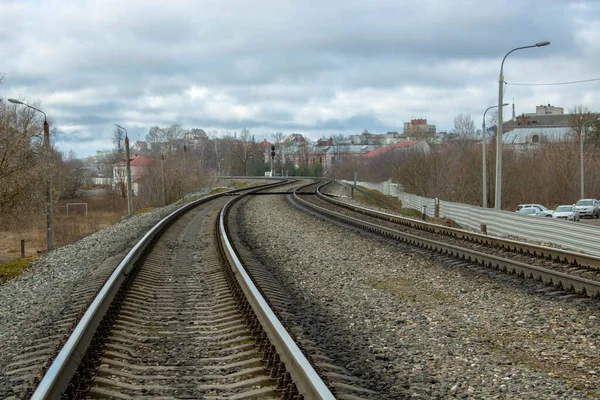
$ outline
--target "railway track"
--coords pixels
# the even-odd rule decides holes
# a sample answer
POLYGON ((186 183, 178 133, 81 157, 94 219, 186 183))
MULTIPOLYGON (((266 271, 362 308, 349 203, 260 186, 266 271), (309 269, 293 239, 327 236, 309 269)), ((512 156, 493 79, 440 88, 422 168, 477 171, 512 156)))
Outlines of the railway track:
POLYGON ((455 259, 460 263, 481 265, 512 274, 535 279, 543 282, 550 286, 553 294, 564 294, 569 292, 579 296, 600 297, 600 259, 592 256, 533 244, 503 239, 423 222, 338 201, 322 192, 322 187, 330 183, 324 183, 316 191, 316 196, 293 196, 292 201, 302 207, 332 219, 455 259))
POLYGON ((357 393, 367 393, 344 383, 344 377, 322 379, 306 356, 314 350, 301 349, 289 334, 269 304, 278 304, 284 295, 278 292, 277 284, 264 275, 250 276, 233 248, 227 226, 230 205, 243 196, 218 195, 213 198, 192 203, 163 220, 136 245, 115 270, 78 323, 30 397, 35 399, 72 398, 105 398, 126 399, 138 397, 171 398, 248 399, 252 398, 317 399, 334 399, 334 394, 327 385, 343 389, 336 398, 360 398, 357 393))

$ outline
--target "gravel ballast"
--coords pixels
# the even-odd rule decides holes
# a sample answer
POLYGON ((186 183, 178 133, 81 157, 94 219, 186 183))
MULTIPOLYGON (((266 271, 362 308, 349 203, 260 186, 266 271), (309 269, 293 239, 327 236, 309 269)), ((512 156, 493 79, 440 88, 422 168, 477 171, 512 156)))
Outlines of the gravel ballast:
POLYGON ((327 354, 379 392, 382 399, 400 398, 557 399, 583 399, 600 397, 598 373, 600 362, 597 349, 600 333, 597 302, 574 299, 567 300, 536 292, 542 285, 475 268, 453 267, 433 256, 427 256, 416 250, 320 220, 289 205, 282 196, 258 196, 245 203, 240 218, 246 242, 275 276, 286 285, 294 304, 294 312, 305 320, 304 328, 327 354))
MULTIPOLYGON (((534 292, 542 286, 494 273, 445 265, 434 257, 337 225, 325 222, 290 206, 282 196, 255 196, 242 209, 244 239, 271 272, 286 286, 293 303, 289 309, 304 322, 304 329, 326 354, 378 392, 381 399, 410 398, 435 399, 453 398, 504 399, 583 399, 600 397, 598 342, 600 336, 597 302, 565 300, 534 292)), ((58 319, 80 286, 107 263, 116 263, 157 222, 176 208, 171 206, 133 217, 42 257, 24 274, 0 287, 0 399, 15 394, 9 379, 4 373, 8 364, 34 340, 52 334, 46 328, 58 319)))

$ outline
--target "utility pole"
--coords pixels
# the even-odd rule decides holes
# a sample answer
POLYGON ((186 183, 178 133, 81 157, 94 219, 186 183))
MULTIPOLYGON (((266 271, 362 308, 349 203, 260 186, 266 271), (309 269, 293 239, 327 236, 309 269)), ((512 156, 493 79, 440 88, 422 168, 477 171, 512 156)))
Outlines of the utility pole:
MULTIPOLYGON (((45 182, 45 197, 46 209, 47 231, 47 247, 48 251, 52 251, 54 247, 53 211, 52 204, 52 188, 50 180, 47 176, 45 182)), ((47 164, 47 169, 50 169, 49 162, 50 164, 50 139, 49 126, 45 112, 35 107, 29 105, 19 100, 8 98, 8 101, 14 104, 22 105, 39 112, 44 115, 44 120, 43 129, 44 135, 43 140, 44 158, 47 164)))
MULTIPOLYGON (((46 178, 46 209, 47 231, 47 245, 48 251, 52 251, 54 248, 54 238, 53 219, 52 196, 52 186, 49 178, 46 178)), ((45 156, 46 161, 49 162, 50 158, 50 142, 49 125, 45 116, 43 131, 44 129, 44 148, 46 153, 45 156)))
POLYGON ((125 142, 126 158, 126 167, 127 199, 128 211, 127 216, 131 216, 133 211, 132 188, 131 176, 130 157, 130 152, 128 134, 127 130, 121 126, 117 124, 114 125, 126 132, 125 142))

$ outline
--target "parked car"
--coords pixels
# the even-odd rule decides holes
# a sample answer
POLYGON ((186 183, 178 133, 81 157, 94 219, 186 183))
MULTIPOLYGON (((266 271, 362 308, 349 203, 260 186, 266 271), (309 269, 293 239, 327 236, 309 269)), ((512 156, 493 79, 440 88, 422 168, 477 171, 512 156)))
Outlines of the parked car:
POLYGON ((522 210, 522 209, 533 208, 537 209, 544 217, 552 217, 554 211, 549 209, 544 206, 540 204, 522 204, 518 205, 515 211, 518 212, 522 210))
POLYGON ((581 217, 589 216, 591 218, 600 218, 600 202, 596 199, 580 199, 575 205, 575 206, 581 217))
POLYGON ((544 217, 545 215, 538 208, 534 207, 528 207, 526 208, 521 208, 520 210, 516 211, 516 213, 524 215, 535 216, 544 217))
POLYGON ((563 219, 573 221, 579 221, 580 217, 579 213, 574 205, 561 205, 556 208, 553 215, 553 219, 563 219))

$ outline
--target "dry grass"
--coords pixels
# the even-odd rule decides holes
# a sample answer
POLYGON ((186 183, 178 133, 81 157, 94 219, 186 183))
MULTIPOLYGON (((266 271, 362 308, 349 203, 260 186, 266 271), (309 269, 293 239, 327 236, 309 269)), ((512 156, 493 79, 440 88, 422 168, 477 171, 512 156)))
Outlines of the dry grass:
POLYGON ((359 190, 354 190, 354 196, 356 200, 364 204, 378 207, 385 208, 397 211, 401 209, 402 205, 401 201, 397 198, 393 196, 385 195, 380 192, 376 190, 368 189, 361 186, 360 185, 359 190))
MULTIPOLYGON (((55 248, 73 243, 90 234, 106 227, 114 224, 120 220, 126 211, 126 200, 118 198, 96 198, 91 199, 62 202, 56 206, 54 216, 54 228, 55 248), (66 203, 81 203, 86 202, 88 206, 88 214, 86 215, 84 206, 69 207, 69 215, 66 215, 66 203)), ((25 256, 27 257, 43 253, 47 250, 46 237, 46 223, 44 214, 39 214, 30 219, 27 223, 5 228, 0 234, 0 263, 21 258, 21 240, 25 240, 25 256)))

